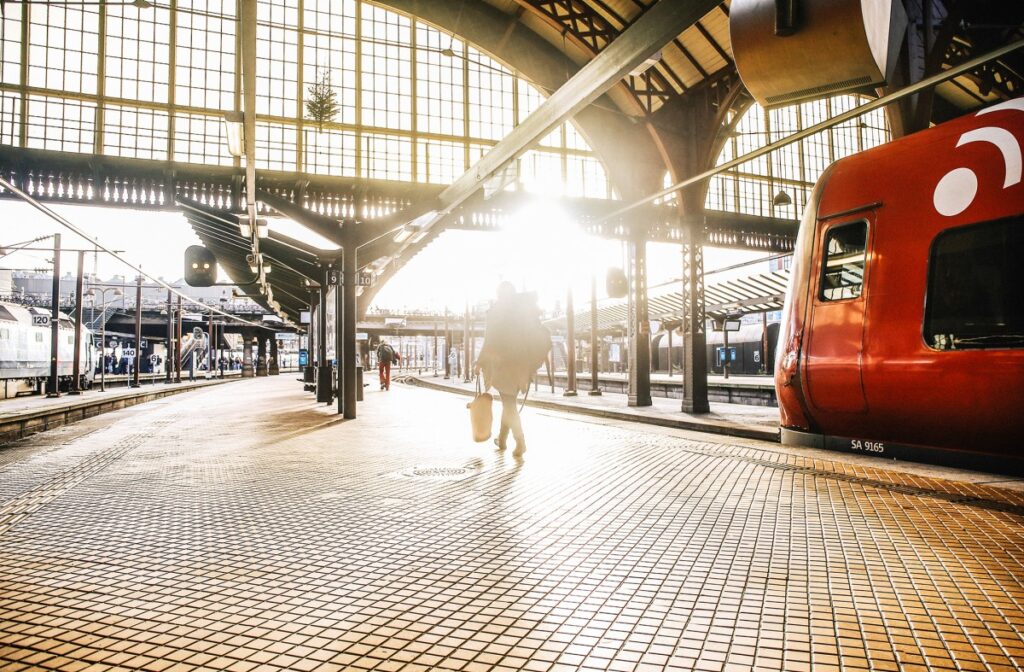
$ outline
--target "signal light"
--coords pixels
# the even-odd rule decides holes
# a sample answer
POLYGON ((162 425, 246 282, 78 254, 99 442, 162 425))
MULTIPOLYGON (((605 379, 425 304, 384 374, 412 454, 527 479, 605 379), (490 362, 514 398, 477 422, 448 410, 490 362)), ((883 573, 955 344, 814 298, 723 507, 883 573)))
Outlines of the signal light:
POLYGON ((184 279, 187 284, 194 287, 208 287, 216 284, 216 259, 213 253, 205 247, 198 245, 194 245, 187 248, 185 252, 185 268, 184 279))
POLYGON ((610 298, 622 298, 626 296, 628 289, 628 282, 624 271, 619 268, 612 268, 608 270, 606 278, 606 289, 607 293, 610 298))

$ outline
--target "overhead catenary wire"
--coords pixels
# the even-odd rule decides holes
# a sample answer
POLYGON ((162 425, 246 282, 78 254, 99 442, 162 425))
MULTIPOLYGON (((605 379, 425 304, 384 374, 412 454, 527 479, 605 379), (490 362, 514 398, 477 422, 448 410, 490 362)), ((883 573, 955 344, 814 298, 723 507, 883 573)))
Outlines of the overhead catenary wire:
POLYGON ((0 186, 16 195, 35 208, 72 232, 91 242, 94 246, 115 258, 140 275, 186 301, 200 308, 200 313, 204 309, 213 314, 218 314, 240 323, 272 331, 277 331, 272 327, 247 320, 210 305, 205 304, 185 294, 162 280, 151 275, 138 266, 129 261, 118 252, 107 247, 62 216, 52 210, 8 181, 5 177, 0 177, 0 186))

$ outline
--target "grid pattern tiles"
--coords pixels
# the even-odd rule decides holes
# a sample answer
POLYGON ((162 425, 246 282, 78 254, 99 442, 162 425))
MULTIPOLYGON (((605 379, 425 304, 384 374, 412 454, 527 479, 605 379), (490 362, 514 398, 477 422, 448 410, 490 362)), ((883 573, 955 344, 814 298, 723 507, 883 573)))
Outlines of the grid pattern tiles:
POLYGON ((153 670, 653 670, 1018 669, 1024 662, 1024 496, 1008 490, 932 479, 789 453, 758 443, 703 442, 669 432, 587 422, 529 410, 525 420, 530 449, 521 461, 471 442, 461 398, 399 386, 388 393, 369 391, 358 421, 341 423, 329 409, 315 408, 291 379, 275 378, 241 382, 84 421, 72 432, 42 433, 14 447, 15 459, 0 461, 0 659, 4 670, 148 669, 153 670))

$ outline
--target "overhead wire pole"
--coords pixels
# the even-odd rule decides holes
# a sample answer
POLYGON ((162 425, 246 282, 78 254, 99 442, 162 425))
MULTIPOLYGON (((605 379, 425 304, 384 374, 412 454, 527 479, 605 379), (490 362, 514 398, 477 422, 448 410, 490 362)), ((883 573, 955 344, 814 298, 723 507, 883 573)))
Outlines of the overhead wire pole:
POLYGON ((85 252, 80 250, 78 254, 78 262, 76 278, 74 319, 75 325, 73 363, 73 379, 71 385, 70 394, 77 395, 81 394, 81 351, 83 310, 84 258, 85 252))
POLYGON ((54 237, 53 254, 52 303, 50 320, 51 334, 50 373, 47 383, 47 398, 55 398, 60 396, 58 376, 59 358, 59 310, 60 274, 61 234, 57 233, 54 237))
POLYGON ((142 353, 141 337, 142 335, 141 327, 142 305, 142 288, 143 278, 141 274, 136 277, 136 295, 135 318, 135 352, 132 376, 130 387, 135 388, 140 387, 140 369, 142 353))
POLYGON ((169 385, 172 381, 173 361, 174 325, 174 312, 172 300, 172 294, 168 290, 167 299, 167 343, 165 359, 165 383, 169 385))

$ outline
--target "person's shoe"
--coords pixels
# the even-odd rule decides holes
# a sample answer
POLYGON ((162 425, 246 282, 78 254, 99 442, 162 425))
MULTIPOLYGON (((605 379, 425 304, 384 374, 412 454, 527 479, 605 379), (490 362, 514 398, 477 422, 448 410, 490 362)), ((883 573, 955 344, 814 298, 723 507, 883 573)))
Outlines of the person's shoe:
POLYGON ((494 438, 494 443, 498 451, 504 451, 507 447, 506 442, 498 438, 494 438))
POLYGON ((512 453, 513 457, 517 458, 522 456, 526 451, 525 442, 517 442, 514 450, 512 453))
POLYGON ((384 390, 385 389, 385 385, 381 384, 380 387, 381 390, 384 390))

